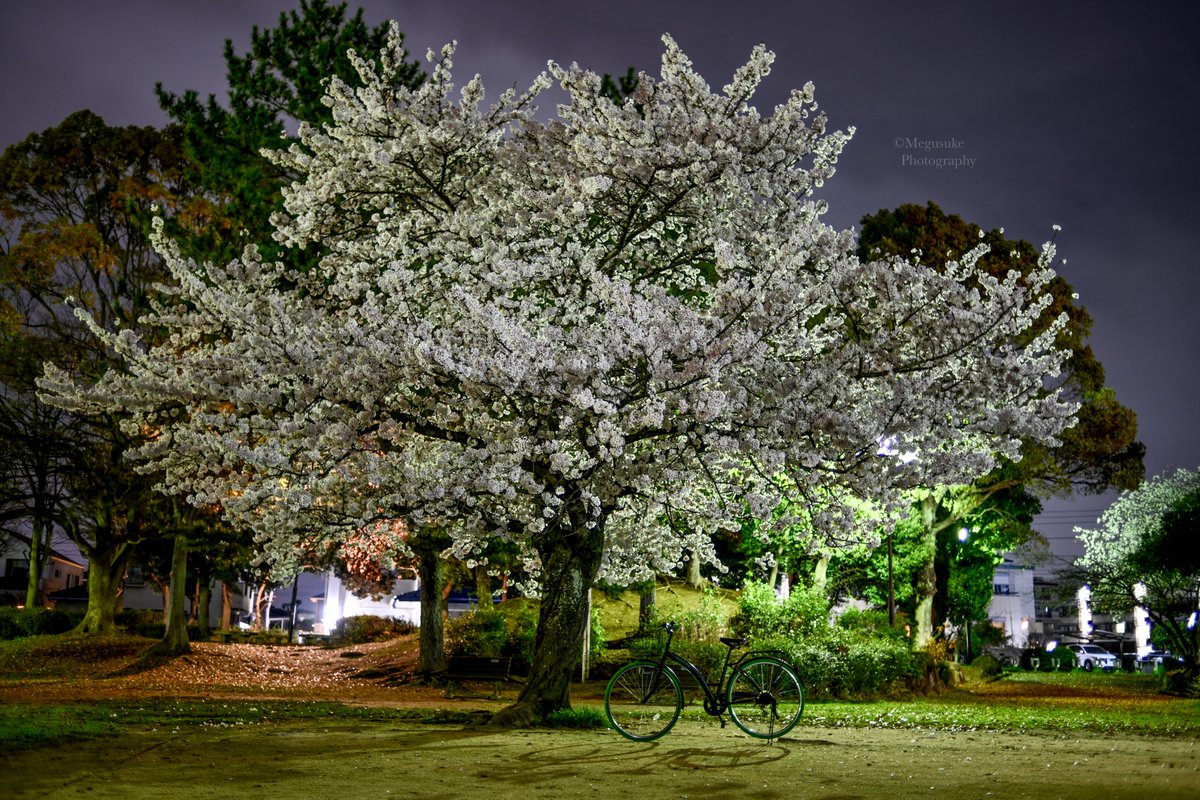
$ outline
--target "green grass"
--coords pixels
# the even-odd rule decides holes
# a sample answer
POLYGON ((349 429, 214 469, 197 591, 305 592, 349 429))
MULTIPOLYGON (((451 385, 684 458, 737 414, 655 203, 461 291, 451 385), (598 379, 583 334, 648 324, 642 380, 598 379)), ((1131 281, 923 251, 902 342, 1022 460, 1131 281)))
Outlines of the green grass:
POLYGON ((557 728, 588 729, 602 729, 608 727, 607 719, 603 709, 596 706, 583 705, 556 711, 551 713, 545 723, 546 727, 557 728))
POLYGON ((67 742, 73 739, 98 737, 117 732, 119 725, 93 708, 85 706, 32 706, 13 704, 0 705, 0 752, 67 742))
POLYGON ((816 704, 806 707, 804 724, 825 727, 863 727, 933 729, 948 731, 1025 731, 1038 730, 1060 732, 1120 733, 1160 736, 1200 735, 1200 723, 1195 701, 1187 708, 1130 713, 1106 708, 1081 710, 1021 708, 1006 706, 983 707, 951 700, 912 702, 882 702, 860 705, 840 703, 816 704))
POLYGON ((1157 736, 1200 736, 1200 700, 1165 696, 1159 692, 1160 681, 1156 676, 1119 673, 1040 673, 1014 671, 993 682, 974 684, 942 694, 915 700, 861 703, 831 702, 808 705, 803 720, 809 725, 843 727, 924 728, 953 731, 983 730, 1118 733, 1157 736))

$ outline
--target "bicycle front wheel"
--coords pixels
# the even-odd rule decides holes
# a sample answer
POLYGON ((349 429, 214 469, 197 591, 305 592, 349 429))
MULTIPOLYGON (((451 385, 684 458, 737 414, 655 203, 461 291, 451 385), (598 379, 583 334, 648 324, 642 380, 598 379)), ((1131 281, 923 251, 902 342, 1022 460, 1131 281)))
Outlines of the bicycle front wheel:
POLYGON ((631 662, 618 670, 609 682, 605 694, 605 710, 611 726, 620 734, 634 741, 650 741, 665 735, 677 721, 683 706, 683 694, 678 678, 670 668, 649 662, 631 662))
POLYGON ((752 737, 769 739, 781 736, 789 732, 799 721, 804 705, 804 689, 794 670, 784 662, 772 657, 759 657, 750 659, 736 668, 727 686, 727 700, 730 713, 736 725, 752 737))

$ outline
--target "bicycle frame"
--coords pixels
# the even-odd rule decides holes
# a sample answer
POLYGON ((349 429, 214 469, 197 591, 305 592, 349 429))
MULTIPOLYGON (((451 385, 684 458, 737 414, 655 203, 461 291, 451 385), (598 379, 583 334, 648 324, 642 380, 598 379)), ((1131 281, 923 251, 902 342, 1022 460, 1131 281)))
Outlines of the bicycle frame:
POLYGON ((668 635, 657 659, 632 660, 614 673, 605 690, 605 712, 612 727, 623 736, 634 741, 651 741, 665 735, 679 719, 687 701, 679 676, 690 676, 703 694, 703 708, 707 714, 717 717, 724 728, 726 711, 738 727, 753 738, 772 739, 785 735, 796 725, 803 711, 804 691, 798 675, 782 652, 751 650, 734 659, 733 651, 746 645, 747 639, 721 637, 721 641, 728 649, 719 675, 713 683, 689 660, 671 651, 671 642, 679 627, 672 621, 663 626, 668 635))
MULTIPOLYGON (((731 669, 749 658, 760 654, 758 650, 743 654, 731 665, 733 651, 740 645, 721 640, 728 647, 719 678, 715 684, 711 684, 696 665, 684 658, 670 651, 670 644, 677 627, 674 623, 667 623, 664 627, 668 634, 662 655, 658 661, 658 676, 666 668, 668 661, 681 667, 689 673, 704 693, 704 709, 709 715, 718 717, 721 727, 725 726, 724 714, 730 705, 721 690, 731 669)), ((644 696, 650 697, 658 688, 658 681, 657 677, 644 696)))

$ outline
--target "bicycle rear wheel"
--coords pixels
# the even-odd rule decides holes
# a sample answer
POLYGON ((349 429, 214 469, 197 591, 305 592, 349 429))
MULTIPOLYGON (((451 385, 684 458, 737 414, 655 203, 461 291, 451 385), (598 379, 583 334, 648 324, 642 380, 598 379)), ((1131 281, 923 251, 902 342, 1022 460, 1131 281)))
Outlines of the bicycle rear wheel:
POLYGON ((798 722, 804 708, 804 691, 801 682, 793 669, 783 661, 770 657, 759 657, 750 659, 737 667, 730 679, 727 689, 727 699, 730 713, 736 725, 752 737, 769 739, 781 736, 789 732, 798 722))
POLYGON ((620 734, 634 741, 650 741, 665 735, 678 720, 683 704, 683 694, 678 678, 670 668, 649 662, 632 662, 618 669, 609 682, 605 694, 605 710, 611 726, 620 734))

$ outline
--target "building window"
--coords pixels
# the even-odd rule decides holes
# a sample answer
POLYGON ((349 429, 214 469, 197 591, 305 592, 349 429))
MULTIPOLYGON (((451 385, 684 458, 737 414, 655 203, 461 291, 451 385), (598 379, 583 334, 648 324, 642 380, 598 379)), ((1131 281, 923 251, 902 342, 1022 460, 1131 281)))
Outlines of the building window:
POLYGON ((29 574, 29 566, 30 562, 26 559, 7 559, 4 578, 28 578, 29 574))

